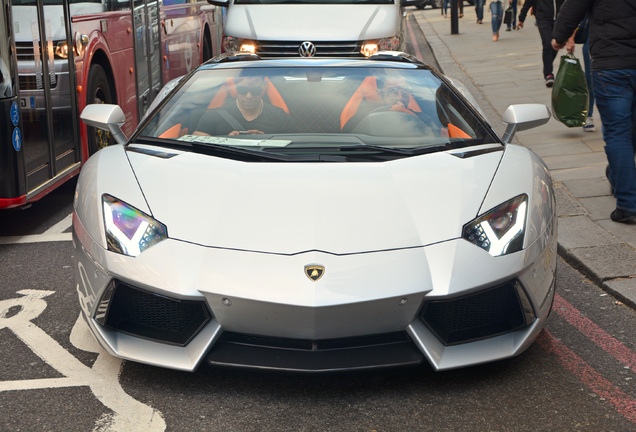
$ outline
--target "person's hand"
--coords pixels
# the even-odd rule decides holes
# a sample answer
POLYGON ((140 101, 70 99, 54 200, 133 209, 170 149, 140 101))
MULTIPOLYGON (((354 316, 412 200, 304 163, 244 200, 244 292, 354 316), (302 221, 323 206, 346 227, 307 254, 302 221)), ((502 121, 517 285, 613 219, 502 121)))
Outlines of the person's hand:
POLYGON ((238 131, 234 130, 236 131, 233 131, 228 134, 229 136, 233 136, 247 134, 251 135, 260 134, 264 134, 264 132, 258 130, 254 130, 238 131))
POLYGON ((563 43, 559 43, 555 40, 557 39, 552 39, 551 44, 554 50, 557 51, 564 47, 566 45, 563 43))
POLYGON ((519 21, 517 25, 517 30, 518 30, 522 29, 524 25, 522 21, 519 21))
POLYGON ((575 48, 575 44, 573 38, 570 38, 567 42, 565 46, 566 49, 569 54, 574 54, 575 48))

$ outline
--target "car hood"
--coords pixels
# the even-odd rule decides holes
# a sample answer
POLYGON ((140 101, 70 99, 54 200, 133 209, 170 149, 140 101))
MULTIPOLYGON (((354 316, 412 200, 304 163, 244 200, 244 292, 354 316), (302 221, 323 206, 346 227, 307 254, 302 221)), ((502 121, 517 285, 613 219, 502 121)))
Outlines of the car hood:
POLYGON ((393 4, 385 5, 357 5, 353 4, 335 5, 312 5, 302 4, 280 5, 239 5, 233 4, 228 11, 224 29, 226 35, 242 38, 260 40, 323 41, 351 41, 394 36, 399 26, 400 8, 393 4))
POLYGON ((315 250, 336 254, 347 254, 424 246, 460 237, 463 225, 476 217, 503 153, 495 152, 462 159, 447 152, 418 156, 380 163, 255 163, 236 161, 193 153, 183 153, 167 158, 127 151, 130 163, 154 218, 167 226, 168 237, 206 246, 281 254, 292 254, 315 250))

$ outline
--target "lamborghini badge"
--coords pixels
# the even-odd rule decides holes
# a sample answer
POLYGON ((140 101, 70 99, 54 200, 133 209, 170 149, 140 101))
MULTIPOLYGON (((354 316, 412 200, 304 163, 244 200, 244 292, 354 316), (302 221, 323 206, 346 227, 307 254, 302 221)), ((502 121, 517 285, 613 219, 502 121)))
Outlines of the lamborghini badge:
POLYGON ((316 281, 322 277, 324 273, 325 269, 324 266, 316 265, 309 265, 305 266, 305 275, 313 281, 316 281))

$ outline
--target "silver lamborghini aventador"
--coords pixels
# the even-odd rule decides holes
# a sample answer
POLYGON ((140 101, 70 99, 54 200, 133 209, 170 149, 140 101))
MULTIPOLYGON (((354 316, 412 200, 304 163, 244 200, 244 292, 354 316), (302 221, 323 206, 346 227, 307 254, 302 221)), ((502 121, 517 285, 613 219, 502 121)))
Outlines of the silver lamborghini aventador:
POLYGON ((500 138, 485 120, 473 98, 463 88, 411 56, 386 51, 365 59, 264 59, 245 54, 217 58, 165 87, 131 138, 122 135, 123 113, 116 105, 89 105, 81 115, 85 123, 111 131, 118 144, 98 151, 83 167, 75 194, 73 225, 78 296, 83 315, 99 343, 115 357, 192 372, 201 364, 316 372, 428 363, 436 370, 463 367, 519 355, 535 341, 550 311, 555 290, 556 246, 555 200, 550 175, 541 159, 525 148, 509 143, 516 132, 546 123, 551 115, 544 105, 512 105, 503 116, 508 128, 500 138))

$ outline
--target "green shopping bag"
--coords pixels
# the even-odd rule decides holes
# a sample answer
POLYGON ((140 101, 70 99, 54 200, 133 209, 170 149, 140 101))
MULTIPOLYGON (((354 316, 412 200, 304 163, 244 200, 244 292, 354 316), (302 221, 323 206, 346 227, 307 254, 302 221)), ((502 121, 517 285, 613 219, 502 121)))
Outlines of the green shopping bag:
POLYGON ((552 110, 554 115, 557 120, 569 127, 578 127, 584 125, 587 116, 589 105, 588 91, 585 74, 578 59, 572 54, 562 55, 552 91, 552 110))

